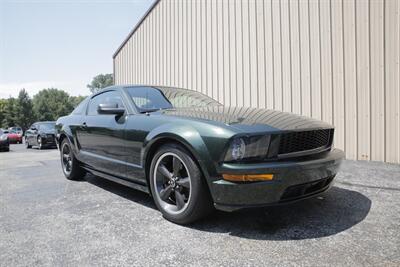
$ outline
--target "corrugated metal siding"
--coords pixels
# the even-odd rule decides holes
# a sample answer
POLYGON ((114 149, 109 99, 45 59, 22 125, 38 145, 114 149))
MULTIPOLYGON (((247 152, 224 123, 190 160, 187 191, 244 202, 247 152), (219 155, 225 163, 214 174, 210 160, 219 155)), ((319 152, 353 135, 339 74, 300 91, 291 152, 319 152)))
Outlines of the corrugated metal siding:
POLYGON ((162 0, 154 8, 114 58, 116 84, 154 84, 190 88, 208 94, 226 105, 260 107, 287 111, 314 117, 336 125, 335 146, 345 150, 348 159, 373 160, 400 163, 400 66, 400 5, 398 0, 315 1, 277 0, 256 1, 252 0, 218 0, 210 1, 162 0))

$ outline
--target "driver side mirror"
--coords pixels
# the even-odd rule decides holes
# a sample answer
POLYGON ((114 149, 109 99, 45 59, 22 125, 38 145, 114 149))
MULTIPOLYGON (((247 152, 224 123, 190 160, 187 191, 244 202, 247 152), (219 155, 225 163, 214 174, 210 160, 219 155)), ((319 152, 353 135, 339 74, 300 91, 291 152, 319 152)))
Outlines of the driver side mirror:
POLYGON ((37 131, 37 128, 33 126, 33 127, 30 128, 30 130, 35 131, 37 131))
POLYGON ((121 115, 125 113, 125 109, 122 107, 118 107, 118 104, 116 103, 108 103, 104 104, 99 104, 97 110, 99 114, 108 114, 121 115))

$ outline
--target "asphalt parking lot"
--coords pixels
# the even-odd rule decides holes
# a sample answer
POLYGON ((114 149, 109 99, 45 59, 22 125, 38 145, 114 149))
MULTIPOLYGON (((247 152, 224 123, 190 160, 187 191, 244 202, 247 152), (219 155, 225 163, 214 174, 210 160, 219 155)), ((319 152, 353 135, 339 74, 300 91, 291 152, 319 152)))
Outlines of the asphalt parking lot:
POLYGON ((77 266, 88 265, 138 265, 143 266, 166 265, 222 266, 288 266, 297 265, 316 266, 337 265, 366 266, 400 266, 400 165, 378 163, 346 161, 334 187, 324 195, 292 205, 241 211, 234 213, 217 212, 208 218, 191 226, 181 226, 173 224, 163 219, 148 195, 120 185, 89 175, 81 182, 68 181, 64 177, 59 166, 58 151, 54 149, 43 150, 25 149, 24 145, 11 145, 11 152, 0 153, 0 266, 67 265, 77 266))

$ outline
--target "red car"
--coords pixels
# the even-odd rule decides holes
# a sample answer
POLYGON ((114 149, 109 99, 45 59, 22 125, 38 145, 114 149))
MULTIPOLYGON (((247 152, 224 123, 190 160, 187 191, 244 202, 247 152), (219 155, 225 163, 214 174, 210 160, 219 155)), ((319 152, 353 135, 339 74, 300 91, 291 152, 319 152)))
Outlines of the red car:
POLYGON ((23 141, 22 142, 23 137, 21 133, 18 133, 14 131, 6 131, 8 130, 4 131, 4 134, 7 134, 9 141, 9 143, 22 143, 23 141))

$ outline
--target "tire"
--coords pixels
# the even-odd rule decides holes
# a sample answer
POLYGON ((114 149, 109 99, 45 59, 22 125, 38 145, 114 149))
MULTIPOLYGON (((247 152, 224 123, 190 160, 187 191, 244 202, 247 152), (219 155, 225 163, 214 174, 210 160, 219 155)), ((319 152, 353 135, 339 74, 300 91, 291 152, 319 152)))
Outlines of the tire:
POLYGON ((86 173, 86 171, 80 166, 78 161, 75 157, 70 144, 67 138, 64 138, 61 144, 60 154, 61 164, 62 170, 66 178, 70 180, 82 180, 86 173), (66 157, 66 153, 68 148, 68 157, 66 157))
POLYGON ((29 149, 32 147, 29 143, 27 139, 25 139, 26 148, 29 149))
MULTIPOLYGON (((155 154, 152 160, 150 168, 149 176, 150 187, 153 198, 156 205, 166 219, 177 224, 189 224, 209 214, 213 209, 213 205, 207 185, 201 171, 195 161, 186 150, 181 145, 169 144, 161 147, 155 154), (181 168, 175 173, 175 160, 181 161, 181 168), (162 169, 162 171, 156 171, 156 167, 158 170, 162 169)), ((178 162, 176 165, 179 166, 178 162)))
POLYGON ((43 149, 42 139, 39 135, 37 139, 38 149, 41 150, 43 149))

